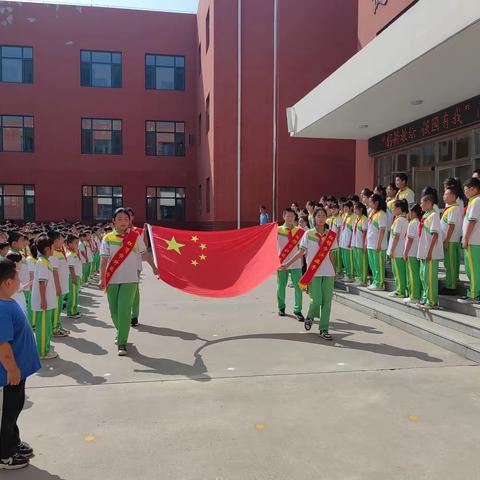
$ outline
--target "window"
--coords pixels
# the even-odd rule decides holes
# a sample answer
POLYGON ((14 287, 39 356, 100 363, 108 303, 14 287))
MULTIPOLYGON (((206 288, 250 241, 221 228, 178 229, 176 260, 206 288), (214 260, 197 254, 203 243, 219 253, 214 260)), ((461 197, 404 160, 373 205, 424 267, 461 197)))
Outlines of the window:
POLYGON ((211 187, 210 182, 210 178, 209 176, 206 180, 206 212, 209 213, 210 213, 210 198, 211 192, 210 194, 211 187))
POLYGON ((32 116, 22 116, 0 115, 0 152, 34 152, 34 122, 32 116))
POLYGON ((469 158, 470 156, 470 133, 465 136, 457 137, 455 140, 455 159, 460 159, 469 158))
POLYGON ((145 58, 145 83, 146 89, 169 90, 185 90, 185 56, 172 56, 147 54, 145 58))
POLYGON ((0 184, 0 221, 8 220, 35 221, 35 189, 34 185, 12 185, 0 184))
POLYGON ((210 10, 207 11, 206 20, 206 51, 207 53, 209 48, 210 42, 210 10))
POLYGON ((118 52, 90 51, 83 50, 80 52, 81 62, 81 86, 115 88, 122 88, 122 54, 118 52))
POLYGON ((442 162, 447 162, 452 160, 453 156, 453 143, 451 139, 447 139, 449 140, 440 141, 439 144, 439 161, 442 162))
POLYGON ((185 122, 153 121, 146 121, 146 155, 151 156, 185 156, 185 122))
POLYGON ((118 208, 122 207, 123 203, 123 188, 120 186, 82 186, 82 220, 90 223, 98 221, 108 221, 112 219, 114 211, 118 208))
POLYGON ((29 84, 33 83, 33 51, 32 47, 11 46, 0 46, 0 82, 19 83, 25 83, 29 84))
POLYGON ((200 112, 198 119, 198 135, 199 139, 198 142, 200 146, 202 139, 202 116, 200 112))
POLYGON ((185 201, 186 197, 185 192, 185 188, 181 187, 147 187, 147 221, 154 222, 164 220, 185 220, 185 201))
POLYGON ((207 97, 206 102, 206 133, 208 133, 210 129, 210 93, 207 97))
POLYGON ((113 154, 118 155, 122 154, 122 120, 116 119, 99 119, 83 118, 81 122, 81 154, 113 154))

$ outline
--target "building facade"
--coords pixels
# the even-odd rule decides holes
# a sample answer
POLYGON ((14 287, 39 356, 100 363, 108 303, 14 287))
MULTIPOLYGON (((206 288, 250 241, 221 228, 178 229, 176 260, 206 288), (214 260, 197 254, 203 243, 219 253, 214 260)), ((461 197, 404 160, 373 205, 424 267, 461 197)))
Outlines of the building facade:
POLYGON ((338 195, 353 190, 355 183, 355 142, 346 140, 293 139, 288 134, 285 108, 352 57, 357 48, 357 0, 344 0, 340 9, 336 0, 305 0, 301 10, 294 0, 279 0, 276 12, 274 0, 201 0, 197 15, 120 9, 12 2, 0 2, 0 220, 41 221, 68 219, 94 223, 108 220, 117 206, 133 206, 138 221, 199 228, 224 228, 257 222, 259 204, 276 213, 293 201, 302 203, 327 191, 338 195))

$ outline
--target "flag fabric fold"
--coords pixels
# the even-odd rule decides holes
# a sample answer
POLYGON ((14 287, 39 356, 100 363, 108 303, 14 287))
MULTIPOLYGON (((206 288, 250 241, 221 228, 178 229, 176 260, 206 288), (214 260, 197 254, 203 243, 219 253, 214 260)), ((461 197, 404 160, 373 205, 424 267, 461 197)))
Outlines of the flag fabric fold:
POLYGON ((187 293, 200 296, 216 298, 234 297, 244 294, 258 286, 276 271, 280 265, 277 249, 277 231, 275 222, 270 224, 236 230, 203 232, 171 229, 157 226, 149 226, 154 256, 162 280, 168 284, 187 293))

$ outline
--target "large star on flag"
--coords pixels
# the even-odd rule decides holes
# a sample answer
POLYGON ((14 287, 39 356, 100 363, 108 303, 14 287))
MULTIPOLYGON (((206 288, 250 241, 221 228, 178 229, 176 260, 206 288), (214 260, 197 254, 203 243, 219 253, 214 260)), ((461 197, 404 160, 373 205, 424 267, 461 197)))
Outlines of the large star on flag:
POLYGON ((177 253, 181 255, 180 249, 186 245, 184 244, 178 243, 175 238, 176 237, 172 236, 171 240, 162 239, 167 243, 167 251, 172 250, 176 251, 177 253))

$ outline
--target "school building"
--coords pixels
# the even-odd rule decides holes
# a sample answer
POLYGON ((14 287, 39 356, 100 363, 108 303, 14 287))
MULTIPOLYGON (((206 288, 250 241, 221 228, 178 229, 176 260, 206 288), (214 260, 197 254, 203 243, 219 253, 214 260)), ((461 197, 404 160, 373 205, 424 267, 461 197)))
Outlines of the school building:
POLYGON ((287 113, 290 133, 293 138, 356 139, 355 174, 355 187, 357 192, 373 183, 385 185, 393 180, 396 173, 403 172, 407 173, 417 198, 424 186, 435 186, 441 193, 443 180, 454 175, 464 181, 480 166, 480 63, 474 60, 477 47, 480 43, 480 2, 476 0, 449 1, 427 0, 358 0, 358 29, 359 51, 327 78, 319 80, 318 85, 307 94, 293 102, 287 113))
POLYGON ((81 220, 94 223, 109 220, 116 206, 132 206, 138 223, 145 221, 178 227, 221 228, 258 223, 258 206, 264 204, 276 217, 284 206, 320 197, 322 193, 343 194, 355 188, 355 142, 350 139, 300 139, 289 136, 285 109, 327 78, 357 52, 358 0, 349 0, 241 0, 200 0, 197 14, 0 1, 0 220, 32 221, 81 220))

